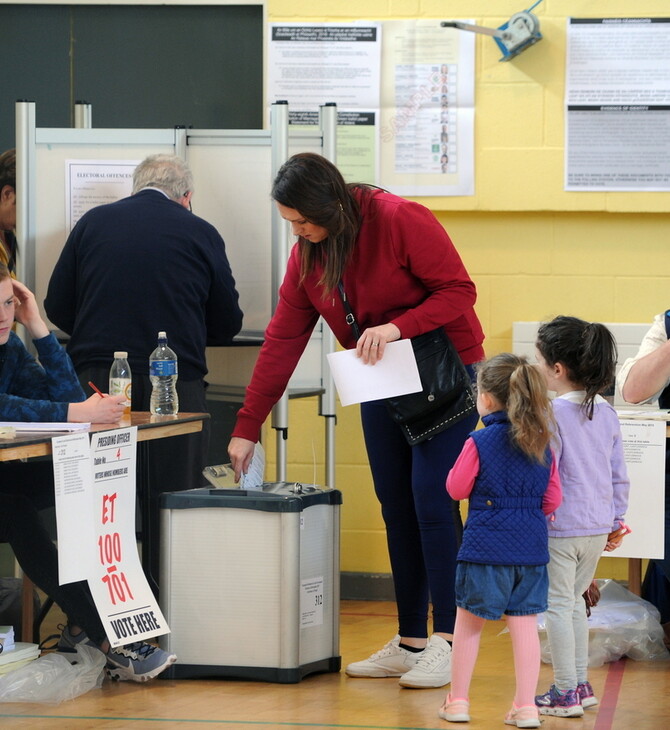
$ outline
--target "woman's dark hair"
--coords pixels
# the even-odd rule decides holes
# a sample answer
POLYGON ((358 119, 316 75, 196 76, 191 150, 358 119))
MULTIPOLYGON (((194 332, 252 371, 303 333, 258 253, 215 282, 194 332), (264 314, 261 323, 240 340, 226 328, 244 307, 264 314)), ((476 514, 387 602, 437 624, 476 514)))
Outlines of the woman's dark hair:
POLYGON ((611 332, 602 323, 590 323, 575 317, 567 316, 559 316, 539 327, 536 344, 538 350, 548 365, 552 366, 560 362, 566 369, 569 380, 587 391, 583 407, 589 419, 593 417, 594 403, 596 396, 610 387, 614 381, 617 356, 616 342, 611 332))
POLYGON ((329 235, 323 242, 317 245, 300 238, 299 243, 301 258, 301 281, 315 270, 317 264, 323 265, 323 273, 318 283, 324 287, 324 299, 336 288, 354 248, 357 235, 360 228, 360 208, 353 194, 354 189, 370 190, 371 186, 359 184, 347 184, 336 166, 324 157, 314 153, 300 153, 292 156, 281 166, 274 180, 271 196, 279 204, 298 211, 306 220, 327 230, 329 235))
POLYGON ((0 191, 4 187, 8 185, 15 190, 16 188, 16 154, 15 149, 10 149, 0 154, 0 191))
POLYGON ((545 379, 536 366, 530 364, 526 357, 508 353, 501 353, 480 364, 477 368, 477 385, 480 392, 488 393, 506 410, 511 426, 512 441, 531 459, 540 463, 547 463, 547 449, 549 445, 554 421, 548 396, 545 379))

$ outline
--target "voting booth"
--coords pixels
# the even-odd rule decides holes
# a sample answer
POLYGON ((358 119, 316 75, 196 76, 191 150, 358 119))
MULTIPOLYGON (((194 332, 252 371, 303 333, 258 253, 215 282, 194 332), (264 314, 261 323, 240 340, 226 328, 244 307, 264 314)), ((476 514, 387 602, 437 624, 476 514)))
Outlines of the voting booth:
MULTIPOLYGON (((337 132, 337 106, 326 103, 320 108, 319 127, 289 126, 289 105, 282 101, 271 105, 269 129, 199 129, 180 127, 165 129, 40 128, 36 124, 36 103, 16 102, 17 196, 17 235, 22 244, 18 275, 35 293, 38 304, 43 302, 51 274, 71 227, 88 208, 130 195, 130 188, 121 189, 122 177, 130 178, 135 165, 151 153, 177 154, 188 162, 194 177, 193 212, 214 225, 223 237, 244 313, 243 329, 231 348, 207 348, 208 381, 216 386, 239 388, 246 386, 267 325, 274 310, 293 239, 287 223, 281 219, 270 197, 271 182, 282 163, 296 152, 313 151, 335 161, 337 132), (96 185, 97 176, 109 185, 96 185), (110 191, 112 182, 120 189, 110 191)), ((276 430, 277 480, 286 479, 288 414, 288 398, 319 395, 319 413, 324 416, 326 467, 323 484, 335 485, 335 390, 326 362, 326 354, 335 350, 335 340, 329 328, 320 320, 283 397, 273 409, 272 425, 276 430)), ((92 116, 88 105, 77 104, 81 126, 92 116)))

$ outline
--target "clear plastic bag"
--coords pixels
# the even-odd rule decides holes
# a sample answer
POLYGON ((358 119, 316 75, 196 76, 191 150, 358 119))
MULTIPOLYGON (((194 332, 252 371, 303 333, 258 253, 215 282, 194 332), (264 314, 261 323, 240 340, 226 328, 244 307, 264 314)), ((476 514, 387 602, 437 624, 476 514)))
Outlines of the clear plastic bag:
POLYGON ((0 702, 27 702, 57 704, 74 698, 102 685, 106 657, 102 652, 92 647, 77 645, 75 654, 66 654, 54 652, 46 654, 20 668, 6 674, 0 678, 0 702))
MULTIPOLYGON (((658 610, 652 604, 629 591, 615 581, 609 580, 597 580, 600 591, 600 600, 591 610, 589 621, 589 667, 597 667, 607 662, 616 661, 625 655, 634 660, 669 660, 670 656, 663 642, 664 634, 658 610)), ((551 652, 546 634, 544 613, 538 616, 538 628, 540 632, 542 662, 551 663, 551 652)))

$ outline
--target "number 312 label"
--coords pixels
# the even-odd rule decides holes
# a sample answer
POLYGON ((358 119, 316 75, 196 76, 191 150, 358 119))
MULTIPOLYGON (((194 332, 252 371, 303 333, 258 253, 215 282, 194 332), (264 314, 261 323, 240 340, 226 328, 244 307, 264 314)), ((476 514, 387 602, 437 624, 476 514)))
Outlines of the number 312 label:
POLYGON ((322 576, 301 580, 301 620, 300 625, 301 629, 311 626, 318 626, 323 624, 324 588, 324 580, 322 576))

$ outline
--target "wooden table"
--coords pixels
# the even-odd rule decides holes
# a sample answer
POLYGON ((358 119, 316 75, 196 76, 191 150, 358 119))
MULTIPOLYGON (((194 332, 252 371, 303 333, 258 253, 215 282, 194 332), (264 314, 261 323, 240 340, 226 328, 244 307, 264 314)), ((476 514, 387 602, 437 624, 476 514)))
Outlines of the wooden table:
MULTIPOLYGON (((209 418, 209 413, 181 413, 176 416, 153 416, 147 412, 132 412, 130 419, 118 424, 92 424, 87 432, 91 433, 133 426, 138 428, 137 443, 195 433, 202 431, 204 420, 209 418)), ((0 438, 0 462, 48 456, 52 454, 52 438, 68 432, 16 432, 16 437, 12 439, 0 438)), ((33 633, 33 583, 24 576, 22 602, 22 641, 32 641, 33 633)), ((142 514, 148 516, 149 480, 146 465, 146 449, 138 449, 138 463, 144 470, 141 498, 142 514)), ((149 555, 147 550, 143 550, 143 567, 148 566, 149 555)), ((144 519, 143 528, 151 529, 144 519)))

